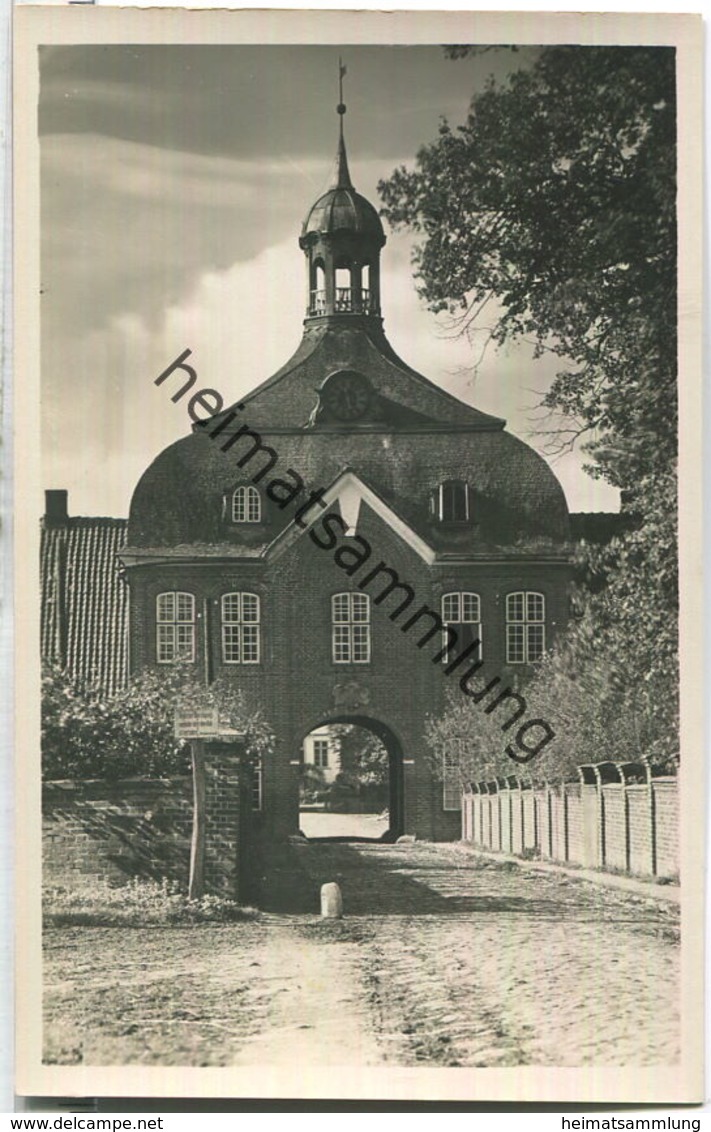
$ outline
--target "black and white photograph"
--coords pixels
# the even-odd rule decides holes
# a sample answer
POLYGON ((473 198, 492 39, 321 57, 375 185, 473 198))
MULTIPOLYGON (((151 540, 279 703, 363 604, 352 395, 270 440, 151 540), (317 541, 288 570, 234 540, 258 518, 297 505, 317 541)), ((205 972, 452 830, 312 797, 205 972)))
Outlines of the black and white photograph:
POLYGON ((699 497, 701 373, 700 209, 701 21, 696 16, 596 17, 431 13, 94 11, 21 9, 15 53, 18 227, 16 417, 17 661, 20 860, 19 1091, 64 1095, 365 1097, 686 1103, 702 1100, 702 906, 703 799, 699 497))

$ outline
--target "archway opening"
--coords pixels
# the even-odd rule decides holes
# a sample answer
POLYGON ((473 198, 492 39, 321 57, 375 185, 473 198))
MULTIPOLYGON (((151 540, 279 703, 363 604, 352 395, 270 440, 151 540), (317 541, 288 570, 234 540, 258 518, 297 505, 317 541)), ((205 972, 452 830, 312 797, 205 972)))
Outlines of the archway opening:
POLYGON ((300 784, 300 830, 311 840, 356 840, 393 841, 403 832, 402 777, 402 753, 397 738, 386 728, 363 718, 346 717, 318 725, 303 739, 300 784))

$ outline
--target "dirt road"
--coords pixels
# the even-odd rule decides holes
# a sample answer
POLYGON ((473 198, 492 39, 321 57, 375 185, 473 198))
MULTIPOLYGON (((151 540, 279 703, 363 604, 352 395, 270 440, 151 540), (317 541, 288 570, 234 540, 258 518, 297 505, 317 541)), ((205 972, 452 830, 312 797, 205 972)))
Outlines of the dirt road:
POLYGON ((264 897, 268 911, 255 923, 185 929, 52 929, 46 939, 46 1026, 48 1059, 58 1063, 201 1065, 279 1065, 298 1054, 301 1064, 325 1065, 561 1066, 674 1064, 679 1055, 677 907, 650 899, 476 857, 461 845, 306 844, 281 850, 271 862, 264 897), (341 921, 321 921, 318 915, 319 884, 336 879, 342 887, 346 917, 341 921))

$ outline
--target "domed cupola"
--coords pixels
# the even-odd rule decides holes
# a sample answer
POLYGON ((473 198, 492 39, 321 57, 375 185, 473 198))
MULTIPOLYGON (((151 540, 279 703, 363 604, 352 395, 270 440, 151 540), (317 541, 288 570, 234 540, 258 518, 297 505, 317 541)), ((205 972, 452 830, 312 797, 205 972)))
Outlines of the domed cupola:
MULTIPOLYGON (((332 185, 312 206, 303 225, 299 243, 307 258, 308 274, 308 290, 307 319, 328 319, 334 316, 380 316, 380 252, 386 241, 382 224, 375 208, 354 189, 349 172, 343 130, 343 116, 347 110, 341 98, 337 108, 340 120, 338 148, 332 185)), ((345 69, 341 67, 341 80, 345 69)))

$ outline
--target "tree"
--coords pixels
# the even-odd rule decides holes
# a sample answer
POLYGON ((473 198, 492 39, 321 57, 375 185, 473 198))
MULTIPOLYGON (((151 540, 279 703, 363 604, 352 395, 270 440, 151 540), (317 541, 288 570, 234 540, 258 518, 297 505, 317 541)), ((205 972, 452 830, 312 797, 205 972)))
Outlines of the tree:
MULTIPOLYGON (((623 508, 635 519, 626 533, 603 548, 583 547, 578 562, 588 585, 578 596, 578 617, 525 691, 557 733, 530 774, 567 775, 578 762, 637 758, 644 753, 662 761, 676 753, 678 740, 676 498, 677 409, 676 192, 675 53, 664 47, 547 47, 501 85, 493 80, 473 98, 466 124, 456 129, 443 121, 438 138, 418 152, 416 170, 399 169, 379 187, 386 216, 394 227, 408 227, 422 238, 414 256, 420 292, 434 311, 448 310, 464 333, 494 317, 490 333, 496 343, 523 336, 567 361, 543 399, 555 445, 562 448, 581 439, 590 457, 589 471, 622 489, 623 508)), ((429 732, 435 767, 458 750, 473 777, 515 772, 500 753, 501 744, 465 703, 451 703, 429 732)), ((470 55, 482 49, 457 48, 452 56, 470 55)))
POLYGON ((498 342, 521 335, 573 363, 556 377, 543 403, 568 419, 557 431, 566 441, 582 435, 588 440, 593 472, 636 496, 640 478, 666 471, 676 454, 676 249, 675 52, 669 47, 543 47, 533 65, 514 72, 503 86, 491 79, 483 92, 474 97, 466 124, 455 129, 443 121, 437 140, 419 150, 415 171, 400 168, 379 185, 384 214, 395 228, 406 226, 425 238, 414 254, 420 292, 434 311, 448 309, 465 329, 481 322, 485 307, 499 304, 491 336, 498 342))
POLYGON ((332 726, 332 733, 339 743, 340 765, 341 773, 359 786, 373 787, 387 785, 389 772, 387 751, 382 741, 373 733, 365 728, 349 724, 332 726))

